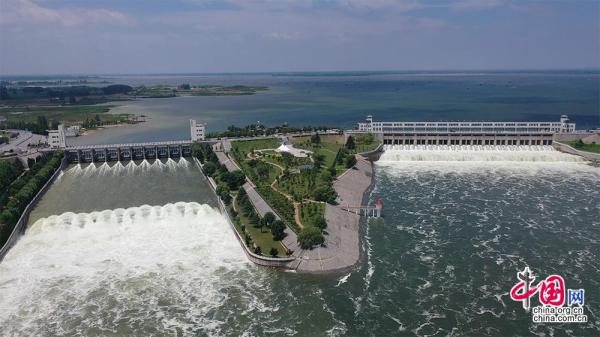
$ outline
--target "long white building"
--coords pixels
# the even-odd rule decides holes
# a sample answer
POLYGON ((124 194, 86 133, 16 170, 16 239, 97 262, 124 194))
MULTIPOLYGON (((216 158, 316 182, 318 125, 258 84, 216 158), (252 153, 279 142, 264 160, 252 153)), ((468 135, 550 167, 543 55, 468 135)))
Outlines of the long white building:
POLYGON ((575 131, 575 124, 570 122, 568 116, 562 115, 559 122, 419 122, 376 122, 370 114, 364 123, 358 123, 357 130, 348 131, 348 134, 372 133, 385 144, 417 144, 440 145, 551 145, 554 133, 570 133, 575 131))

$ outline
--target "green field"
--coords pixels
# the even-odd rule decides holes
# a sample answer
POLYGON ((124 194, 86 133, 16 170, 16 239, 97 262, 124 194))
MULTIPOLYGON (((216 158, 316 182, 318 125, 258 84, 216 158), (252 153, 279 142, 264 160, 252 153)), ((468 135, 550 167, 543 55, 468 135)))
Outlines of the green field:
POLYGON ((575 141, 565 141, 564 143, 580 151, 590 152, 595 153, 600 153, 600 144, 586 144, 581 142, 575 141))
POLYGON ((263 139, 241 141, 236 141, 232 142, 232 147, 234 151, 240 153, 245 158, 248 153, 252 153, 254 150, 273 149, 279 147, 280 143, 279 139, 271 138, 263 139))
POLYGON ((93 119, 98 115, 101 121, 108 124, 126 121, 129 115, 127 114, 110 114, 106 113, 114 106, 108 105, 73 105, 71 106, 34 106, 12 107, 4 107, 0 108, 0 116, 6 117, 9 123, 13 122, 36 123, 39 117, 45 117, 50 121, 61 122, 68 125, 75 124, 80 124, 87 119, 93 119))

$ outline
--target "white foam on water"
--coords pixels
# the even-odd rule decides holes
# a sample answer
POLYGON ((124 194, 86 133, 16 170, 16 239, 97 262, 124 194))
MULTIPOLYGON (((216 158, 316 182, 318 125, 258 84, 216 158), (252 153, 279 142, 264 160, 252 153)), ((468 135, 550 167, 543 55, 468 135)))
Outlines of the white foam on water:
POLYGON ((483 146, 449 145, 386 145, 380 159, 374 164, 395 176, 427 172, 446 174, 447 173, 482 173, 507 172, 531 175, 553 172, 562 173, 589 173, 600 178, 600 169, 591 165, 584 158, 560 152, 549 146, 483 146))
POLYGON ((344 276, 339 279, 337 284, 336 287, 338 287, 343 284, 347 282, 349 277, 350 277, 352 273, 348 273, 348 274, 344 276))
POLYGON ((585 162, 583 158, 558 151, 551 146, 507 146, 445 145, 386 145, 379 161, 410 161, 459 162, 585 162))
POLYGON ((3 335, 132 335, 174 334, 178 330, 190 334, 200 328, 203 334, 218 335, 222 322, 214 314, 228 297, 226 289, 237 288, 241 273, 246 272, 250 266, 225 219, 219 212, 207 205, 180 202, 161 206, 145 206, 88 213, 66 213, 41 219, 34 223, 0 263, 0 325, 3 335))
POLYGON ((171 172, 175 173, 179 169, 184 168, 188 168, 193 164, 185 158, 180 158, 176 160, 169 158, 167 159, 134 161, 130 161, 111 163, 106 162, 100 163, 76 164, 69 168, 68 172, 73 175, 88 178, 97 175, 105 176, 112 175, 134 175, 142 173, 161 172, 171 172))

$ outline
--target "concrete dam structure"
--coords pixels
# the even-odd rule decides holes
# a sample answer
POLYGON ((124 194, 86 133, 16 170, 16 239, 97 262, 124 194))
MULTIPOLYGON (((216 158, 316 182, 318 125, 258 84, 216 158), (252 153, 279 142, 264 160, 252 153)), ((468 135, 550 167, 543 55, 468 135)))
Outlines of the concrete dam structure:
POLYGON ((347 135, 357 135, 370 133, 374 135, 385 145, 509 145, 525 146, 532 145, 552 145, 554 134, 563 133, 574 133, 576 124, 570 122, 569 117, 563 114, 558 122, 430 122, 376 122, 370 114, 363 123, 359 123, 356 130, 347 131, 347 135))
POLYGON ((64 150, 68 161, 72 163, 105 162, 110 161, 139 160, 188 157, 191 156, 191 151, 192 141, 168 141, 166 142, 156 142, 123 144, 93 145, 66 147, 64 150))
POLYGON ((187 157, 191 156, 192 152, 191 148, 193 143, 206 142, 205 137, 205 132, 206 124, 197 122, 196 120, 190 120, 190 128, 191 140, 164 141, 137 143, 113 144, 84 145, 78 146, 68 146, 66 140, 66 136, 63 125, 59 125, 58 130, 51 130, 48 137, 48 142, 51 148, 64 150, 66 158, 69 163, 84 163, 118 161, 162 159, 187 157))

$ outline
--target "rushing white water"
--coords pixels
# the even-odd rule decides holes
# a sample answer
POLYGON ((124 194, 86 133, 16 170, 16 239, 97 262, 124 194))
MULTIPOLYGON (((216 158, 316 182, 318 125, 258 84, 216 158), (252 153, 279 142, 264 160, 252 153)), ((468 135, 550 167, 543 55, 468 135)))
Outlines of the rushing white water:
POLYGON ((390 162, 405 161, 412 162, 416 161, 435 162, 543 162, 584 162, 583 158, 557 151, 551 146, 487 146, 465 145, 385 145, 383 154, 380 159, 381 162, 390 162))
POLYGON ((176 161, 170 158, 165 161, 159 160, 130 161, 122 163, 123 162, 78 164, 71 167, 68 171, 70 174, 80 176, 82 177, 114 175, 131 175, 153 173, 174 173, 182 169, 188 169, 193 164, 185 158, 181 158, 176 161))
POLYGON ((209 335, 217 334, 221 323, 212 313, 222 306, 228 295, 224 289, 234 287, 241 277, 239 273, 247 270, 249 265, 230 228, 221 214, 207 205, 180 202, 161 206, 146 206, 87 213, 66 213, 41 219, 33 224, 0 264, 0 334, 4 336, 79 335, 160 335, 164 334, 175 335, 177 331, 189 334, 200 328, 209 335))

